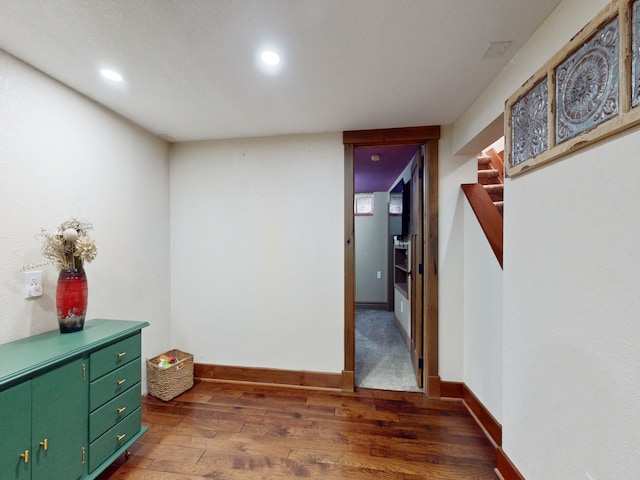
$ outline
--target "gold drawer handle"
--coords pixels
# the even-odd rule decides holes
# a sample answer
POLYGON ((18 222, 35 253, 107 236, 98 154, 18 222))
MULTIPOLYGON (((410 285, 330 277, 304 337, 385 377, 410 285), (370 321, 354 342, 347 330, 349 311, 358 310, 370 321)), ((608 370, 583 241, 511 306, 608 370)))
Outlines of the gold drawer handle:
POLYGON ((126 434, 122 434, 117 436, 117 439, 119 442, 123 440, 126 436, 126 434))
POLYGON ((20 454, 20 457, 24 459, 24 462, 25 464, 29 462, 29 450, 25 450, 24 453, 20 454))
POLYGON ((48 439, 45 438, 43 441, 39 442, 39 445, 42 446, 44 451, 47 451, 48 449, 48 439))
POLYGON ((117 408, 117 411, 118 415, 122 414, 126 409, 126 407, 119 407, 121 408, 117 408))
POLYGON ((126 352, 122 352, 117 354, 117 358, 119 359, 123 358, 126 354, 126 352))
POLYGON ((123 385, 126 381, 126 379, 121 379, 123 380, 118 380, 117 383, 118 387, 119 386, 123 385))

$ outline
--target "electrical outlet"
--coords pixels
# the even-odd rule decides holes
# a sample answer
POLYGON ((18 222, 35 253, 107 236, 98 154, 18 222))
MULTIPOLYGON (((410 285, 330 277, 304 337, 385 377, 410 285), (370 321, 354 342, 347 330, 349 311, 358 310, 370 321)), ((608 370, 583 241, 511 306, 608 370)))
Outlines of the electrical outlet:
POLYGON ((376 279, 381 279, 382 277, 381 271, 377 271, 376 277, 378 278, 376 279))
POLYGON ((42 279, 42 271, 31 271, 29 272, 24 272, 24 298, 31 298, 40 296, 43 294, 42 279))

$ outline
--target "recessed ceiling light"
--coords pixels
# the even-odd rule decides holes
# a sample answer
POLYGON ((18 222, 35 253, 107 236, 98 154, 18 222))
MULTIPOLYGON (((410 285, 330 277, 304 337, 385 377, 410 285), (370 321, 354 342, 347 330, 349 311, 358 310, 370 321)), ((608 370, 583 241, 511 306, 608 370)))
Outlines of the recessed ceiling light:
POLYGON ((110 80, 117 82, 123 81, 123 77, 118 73, 112 70, 106 69, 102 69, 100 72, 103 76, 110 80))
POLYGON ((280 58, 278 54, 272 51, 266 51, 261 54, 261 58, 262 60, 265 64, 273 66, 279 64, 280 60, 280 58))

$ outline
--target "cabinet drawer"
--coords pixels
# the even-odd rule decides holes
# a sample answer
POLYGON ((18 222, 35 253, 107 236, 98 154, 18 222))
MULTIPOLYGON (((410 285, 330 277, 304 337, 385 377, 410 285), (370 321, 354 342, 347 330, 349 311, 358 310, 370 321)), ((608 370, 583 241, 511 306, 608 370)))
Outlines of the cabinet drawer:
POLYGON ((89 411, 93 412, 94 410, 141 381, 141 363, 139 359, 123 366, 91 383, 90 386, 90 403, 89 411))
POLYGON ((105 433, 92 443, 90 444, 89 453, 89 471, 92 471, 119 449, 140 430, 141 424, 141 409, 138 408, 120 422, 105 433))
POLYGON ((90 414, 89 423, 89 441, 92 442, 103 433, 126 418, 132 412, 141 406, 141 387, 139 383, 130 388, 90 414))
POLYGON ((141 356, 141 334, 136 334, 121 341, 92 353, 90 359, 90 381, 95 380, 121 366, 124 365, 141 356))

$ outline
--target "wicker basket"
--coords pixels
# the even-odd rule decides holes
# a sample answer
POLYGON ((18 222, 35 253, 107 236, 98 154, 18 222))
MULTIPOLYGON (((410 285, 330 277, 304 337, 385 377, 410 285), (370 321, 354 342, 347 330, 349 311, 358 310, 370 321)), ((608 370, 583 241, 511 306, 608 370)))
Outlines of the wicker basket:
POLYGON ((177 362, 173 364, 168 368, 160 368, 158 365, 158 357, 147 360, 147 385, 149 394, 163 401, 169 401, 188 390, 194 385, 194 368, 193 355, 175 349, 167 352, 164 355, 177 358, 177 362))

